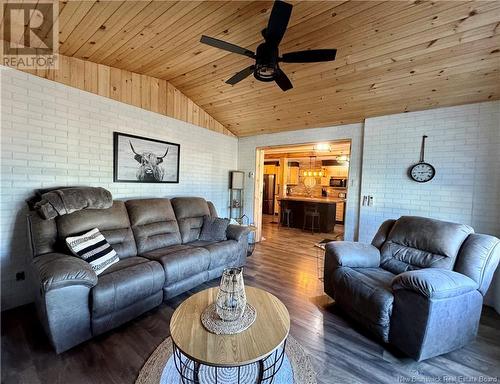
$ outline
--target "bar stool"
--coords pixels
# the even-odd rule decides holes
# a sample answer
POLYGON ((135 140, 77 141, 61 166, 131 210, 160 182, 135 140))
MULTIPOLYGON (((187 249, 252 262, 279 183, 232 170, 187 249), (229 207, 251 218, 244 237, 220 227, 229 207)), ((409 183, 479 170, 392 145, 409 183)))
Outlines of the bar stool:
POLYGON ((291 222, 292 210, 289 208, 284 208, 286 209, 282 209, 281 216, 280 225, 289 227, 291 226, 291 222))
POLYGON ((304 214, 303 231, 304 229, 305 231, 308 218, 311 220, 311 226, 310 228, 313 235, 315 230, 315 229, 320 230, 320 215, 319 208, 317 204, 306 204, 304 208, 304 214), (317 219, 317 228, 315 225, 317 219))
POLYGON ((281 226, 285 225, 285 221, 288 227, 290 227, 292 212, 292 211, 288 206, 287 202, 283 200, 280 200, 280 216, 279 225, 281 226))

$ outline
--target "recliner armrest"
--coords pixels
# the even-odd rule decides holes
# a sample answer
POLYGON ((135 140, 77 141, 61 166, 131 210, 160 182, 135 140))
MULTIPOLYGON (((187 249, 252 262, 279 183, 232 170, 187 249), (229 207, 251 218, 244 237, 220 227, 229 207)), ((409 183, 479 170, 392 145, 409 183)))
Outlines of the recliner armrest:
POLYGON ((379 249, 372 245, 363 243, 343 241, 334 241, 336 242, 331 242, 326 245, 325 264, 333 263, 334 266, 339 267, 364 268, 379 267, 380 263, 380 253, 379 249))
POLYGON ((43 290, 47 292, 53 289, 74 285, 83 285, 91 288, 97 284, 98 279, 90 264, 83 260, 76 257, 60 253, 47 253, 34 258, 32 263, 35 270, 38 274, 43 290))
POLYGON ((226 234, 226 235, 229 240, 233 240, 240 241, 243 237, 248 235, 249 231, 248 227, 240 225, 237 225, 231 224, 227 227, 226 234))
POLYGON ((430 299, 443 299, 458 296, 478 289, 478 285, 475 281, 464 275, 454 271, 450 270, 435 268, 427 268, 419 270, 405 272, 398 275, 392 280, 392 288, 394 291, 401 290, 410 290, 420 294, 430 299))

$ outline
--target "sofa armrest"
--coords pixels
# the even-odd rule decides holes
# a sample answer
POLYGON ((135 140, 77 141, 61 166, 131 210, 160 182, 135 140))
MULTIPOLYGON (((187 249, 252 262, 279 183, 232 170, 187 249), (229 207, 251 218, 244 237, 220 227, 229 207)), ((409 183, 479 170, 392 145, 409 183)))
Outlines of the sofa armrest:
POLYGON ((343 241, 334 241, 336 242, 331 242, 326 245, 325 264, 327 263, 333 266, 338 267, 364 268, 379 267, 380 263, 380 253, 379 249, 372 245, 363 243, 343 241))
POLYGON ((85 261, 74 256, 58 253, 47 253, 34 258, 32 263, 35 270, 38 273, 41 285, 45 292, 55 289, 75 285, 82 285, 91 288, 97 284, 98 279, 90 264, 85 261))
POLYGON ((239 241, 244 237, 248 236, 249 231, 248 227, 240 225, 237 225, 231 224, 227 227, 226 234, 227 238, 230 240, 234 240, 239 241))
POLYGON ((392 280, 392 288, 394 291, 401 290, 410 290, 430 299, 442 299, 449 298, 461 295, 478 289, 478 284, 470 278, 460 273, 454 271, 436 268, 428 268, 419 270, 405 272, 398 275, 392 280))

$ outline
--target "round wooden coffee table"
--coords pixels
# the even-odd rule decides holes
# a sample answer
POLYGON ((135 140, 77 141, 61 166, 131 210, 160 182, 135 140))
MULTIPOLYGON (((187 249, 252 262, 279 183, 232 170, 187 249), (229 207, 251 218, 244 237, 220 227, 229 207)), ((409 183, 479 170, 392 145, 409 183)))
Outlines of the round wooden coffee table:
POLYGON ((218 288, 211 288, 198 293, 185 300, 175 311, 170 322, 170 331, 173 342, 174 360, 183 383, 223 383, 227 382, 248 383, 271 383, 283 362, 286 339, 288 335, 290 326, 290 320, 288 311, 283 303, 273 295, 263 290, 246 286, 247 302, 255 307, 257 316, 255 322, 247 329, 238 334, 230 335, 217 335, 207 331, 201 323, 201 314, 207 306, 215 302, 218 288))

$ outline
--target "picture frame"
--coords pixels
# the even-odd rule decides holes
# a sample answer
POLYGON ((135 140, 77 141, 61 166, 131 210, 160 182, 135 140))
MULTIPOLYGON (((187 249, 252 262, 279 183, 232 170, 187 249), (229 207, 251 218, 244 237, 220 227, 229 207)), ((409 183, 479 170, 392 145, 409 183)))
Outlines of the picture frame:
POLYGON ((118 132, 113 132, 113 182, 141 183, 179 183, 180 151, 180 144, 170 142, 161 140, 118 132))

